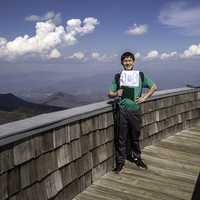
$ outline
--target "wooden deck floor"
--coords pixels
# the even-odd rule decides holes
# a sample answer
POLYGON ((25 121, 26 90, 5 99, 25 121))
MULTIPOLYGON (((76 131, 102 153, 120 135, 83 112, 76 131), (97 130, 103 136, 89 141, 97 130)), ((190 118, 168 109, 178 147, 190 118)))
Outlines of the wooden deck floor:
POLYGON ((193 192, 194 187, 200 168, 200 125, 186 130, 184 130, 177 134, 161 141, 159 144, 148 146, 143 149, 142 156, 148 166, 148 170, 139 169, 134 164, 127 161, 125 167, 120 175, 118 175, 113 172, 108 173, 99 180, 95 182, 83 192, 74 198, 74 200, 122 200, 120 199, 127 200, 190 200, 193 192))

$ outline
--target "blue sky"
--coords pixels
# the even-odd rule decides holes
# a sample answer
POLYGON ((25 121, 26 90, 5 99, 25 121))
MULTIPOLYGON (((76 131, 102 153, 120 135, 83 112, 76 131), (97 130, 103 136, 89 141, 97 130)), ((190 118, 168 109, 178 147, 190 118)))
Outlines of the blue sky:
POLYGON ((75 0, 71 1, 57 0, 28 1, 22 0, 18 1, 8 0, 2 0, 0 10, 0 63, 1 73, 17 73, 21 71, 30 71, 38 70, 72 72, 80 71, 82 75, 87 74, 90 70, 90 74, 101 73, 107 70, 110 66, 117 70, 120 64, 120 55, 126 50, 134 52, 136 55, 138 65, 143 66, 150 74, 154 74, 155 66, 161 70, 171 65, 178 70, 181 68, 188 71, 188 65, 199 73, 200 49, 200 22, 199 18, 200 10, 200 2, 197 0, 184 1, 160 0, 130 0, 116 1, 112 0, 108 1, 104 0, 99 1, 91 0, 75 0))

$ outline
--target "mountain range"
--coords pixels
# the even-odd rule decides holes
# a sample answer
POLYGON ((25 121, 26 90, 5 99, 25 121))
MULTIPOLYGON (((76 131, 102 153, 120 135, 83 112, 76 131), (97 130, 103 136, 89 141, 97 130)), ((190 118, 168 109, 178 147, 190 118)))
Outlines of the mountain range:
POLYGON ((2 124, 17 120, 23 119, 29 117, 30 117, 44 113, 47 113, 62 110, 67 109, 67 107, 56 106, 52 106, 41 104, 34 103, 26 101, 18 97, 11 93, 6 93, 8 94, 0 94, 0 124, 2 124))
POLYGON ((104 98, 100 96, 94 96, 96 95, 91 96, 87 95, 72 95, 67 93, 61 92, 55 92, 57 93, 47 94, 42 97, 32 98, 25 98, 28 100, 37 103, 45 105, 59 106, 67 108, 70 108, 75 107, 92 103, 104 100, 104 98))

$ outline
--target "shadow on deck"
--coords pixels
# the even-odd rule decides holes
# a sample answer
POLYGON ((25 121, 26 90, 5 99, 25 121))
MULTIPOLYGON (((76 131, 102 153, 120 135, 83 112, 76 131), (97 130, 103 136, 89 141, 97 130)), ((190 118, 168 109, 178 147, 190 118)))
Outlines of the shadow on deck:
POLYGON ((114 172, 110 172, 95 182, 83 192, 74 198, 74 200, 109 200, 113 199, 134 200, 189 200, 191 199, 194 188, 200 169, 200 123, 199 125, 183 130, 175 135, 162 140, 157 144, 145 147, 142 152, 142 157, 148 166, 148 170, 139 169, 133 164, 127 161, 125 167, 120 175, 115 174, 114 172))

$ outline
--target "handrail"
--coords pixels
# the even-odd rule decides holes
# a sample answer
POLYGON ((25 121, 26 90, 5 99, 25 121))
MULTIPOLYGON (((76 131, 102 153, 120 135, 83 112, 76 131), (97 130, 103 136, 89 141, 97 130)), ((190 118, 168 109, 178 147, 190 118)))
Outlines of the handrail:
MULTIPOLYGON (((0 125, 0 147, 2 146, 26 137, 49 130, 53 128, 60 127, 60 126, 75 122, 79 120, 84 119, 103 113, 108 112, 112 110, 112 105, 107 104, 113 100, 108 100, 100 102, 91 104, 77 107, 60 111, 52 112, 53 113, 42 114, 32 117, 21 120, 10 122, 6 124, 0 125)), ((151 101, 157 99, 188 93, 200 90, 197 88, 190 88, 186 87, 184 88, 178 88, 166 90, 156 91, 154 95, 146 101, 151 101)))

